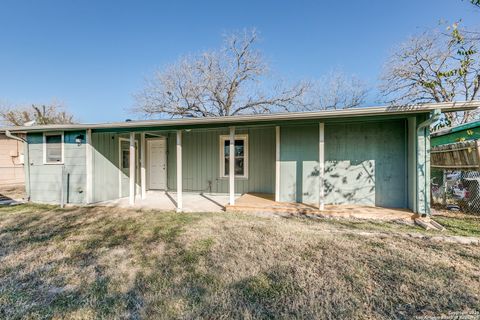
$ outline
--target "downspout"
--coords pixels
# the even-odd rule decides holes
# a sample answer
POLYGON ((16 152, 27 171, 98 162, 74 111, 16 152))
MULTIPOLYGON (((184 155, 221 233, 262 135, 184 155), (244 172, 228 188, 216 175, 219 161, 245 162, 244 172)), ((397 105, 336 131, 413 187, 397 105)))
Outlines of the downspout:
MULTIPOLYGON (((418 168, 420 157, 420 147, 418 144, 418 138, 421 133, 424 137, 424 145, 421 147, 425 150, 424 155, 423 163, 426 164, 427 160, 426 144, 427 138, 426 130, 434 123, 438 121, 441 115, 441 109, 436 109, 431 113, 431 117, 424 121, 419 124, 417 128, 416 143, 417 147, 416 154, 416 172, 417 176, 416 197, 416 204, 417 212, 419 211, 420 201, 418 192, 420 188, 420 183, 418 177, 418 168)), ((430 215, 430 208, 428 205, 429 202, 428 199, 430 192, 429 188, 430 182, 426 173, 430 169, 425 166, 424 170, 425 174, 423 198, 425 206, 425 212, 421 213, 421 215, 430 215)))
POLYGON ((14 135, 8 130, 6 130, 5 133, 7 137, 21 142, 24 143, 24 153, 25 151, 24 158, 24 166, 25 174, 27 178, 28 182, 28 187, 26 191, 27 193, 27 201, 30 201, 31 196, 30 171, 29 149, 29 148, 27 140, 20 137, 14 135))

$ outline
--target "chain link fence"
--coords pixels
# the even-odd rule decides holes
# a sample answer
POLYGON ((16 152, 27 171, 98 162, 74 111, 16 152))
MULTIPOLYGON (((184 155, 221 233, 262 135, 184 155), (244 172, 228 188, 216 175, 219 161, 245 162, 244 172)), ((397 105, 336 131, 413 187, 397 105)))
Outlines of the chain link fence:
POLYGON ((480 215, 480 171, 474 171, 442 170, 440 169, 432 168, 431 173, 431 192, 432 204, 434 207, 441 208, 453 211, 460 211, 466 213, 480 215))

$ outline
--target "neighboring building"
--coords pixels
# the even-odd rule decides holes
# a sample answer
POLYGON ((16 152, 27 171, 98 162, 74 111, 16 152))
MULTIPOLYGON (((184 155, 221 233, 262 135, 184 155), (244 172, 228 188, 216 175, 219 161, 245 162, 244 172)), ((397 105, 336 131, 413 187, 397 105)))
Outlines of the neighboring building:
POLYGON ((478 140, 480 137, 480 121, 474 121, 465 124, 437 131, 431 134, 431 147, 441 145, 472 140, 478 140))
MULTIPOLYGON (((382 107, 328 111, 237 116, 233 117, 194 118, 99 124, 55 125, 5 128, 13 134, 27 134, 26 163, 27 193, 32 201, 58 203, 62 196, 62 183, 66 202, 79 204, 94 203, 128 196, 132 205, 139 197, 146 198, 146 189, 178 191, 177 199, 181 199, 181 192, 223 193, 230 194, 230 203, 234 202, 234 194, 253 192, 274 194, 277 202, 302 202, 323 208, 324 204, 348 204, 410 209, 421 214, 429 214, 430 191, 429 180, 429 125, 443 112, 475 109, 479 104, 465 103, 460 106, 452 104, 434 104, 402 108, 382 107), (234 169, 235 177, 227 174, 234 169)), ((177 200, 178 209, 182 210, 182 200, 177 200)))
POLYGON ((469 213, 480 213, 480 121, 475 121, 458 126, 437 131, 431 135, 432 156, 431 161, 432 193, 434 203, 442 205, 452 210, 460 210, 469 213))
POLYGON ((0 186, 13 185, 19 185, 24 183, 25 176, 23 168, 23 149, 24 147, 22 142, 16 140, 10 139, 3 134, 0 134, 0 186))

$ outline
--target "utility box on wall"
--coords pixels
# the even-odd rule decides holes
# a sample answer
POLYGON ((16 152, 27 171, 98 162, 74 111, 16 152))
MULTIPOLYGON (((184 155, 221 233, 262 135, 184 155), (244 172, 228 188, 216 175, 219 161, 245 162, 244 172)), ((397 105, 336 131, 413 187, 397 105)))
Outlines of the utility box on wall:
POLYGON ((2 134, 0 136, 0 186, 5 185, 9 185, 24 184, 25 179, 24 175, 23 162, 23 143, 19 141, 8 138, 6 135, 2 134))

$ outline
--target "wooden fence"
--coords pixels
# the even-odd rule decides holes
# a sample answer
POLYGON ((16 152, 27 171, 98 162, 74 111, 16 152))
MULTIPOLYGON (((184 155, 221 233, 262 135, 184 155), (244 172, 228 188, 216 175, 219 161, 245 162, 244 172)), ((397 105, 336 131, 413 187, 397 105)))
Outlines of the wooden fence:
POLYGON ((471 141, 466 141, 436 146, 431 148, 431 167, 434 168, 454 170, 464 170, 475 171, 480 170, 480 140, 473 140, 471 141))

